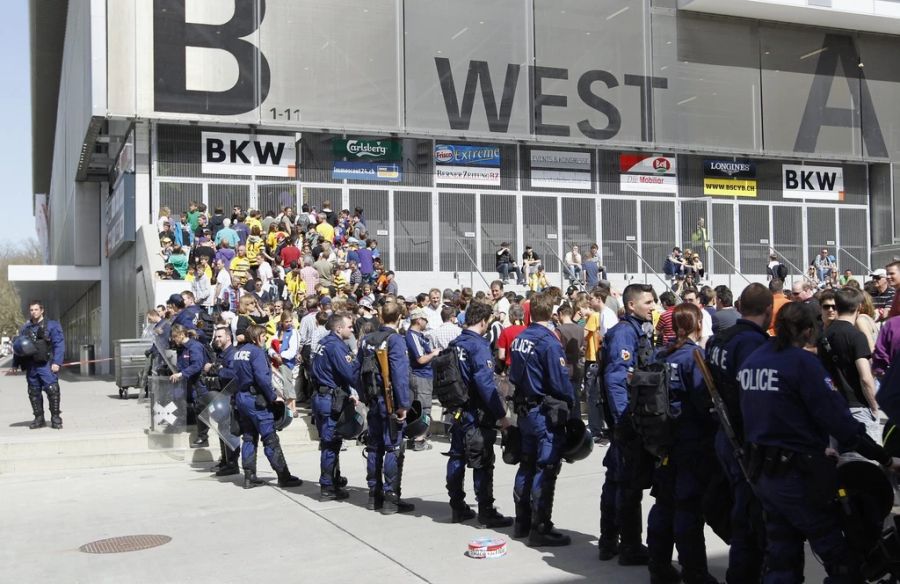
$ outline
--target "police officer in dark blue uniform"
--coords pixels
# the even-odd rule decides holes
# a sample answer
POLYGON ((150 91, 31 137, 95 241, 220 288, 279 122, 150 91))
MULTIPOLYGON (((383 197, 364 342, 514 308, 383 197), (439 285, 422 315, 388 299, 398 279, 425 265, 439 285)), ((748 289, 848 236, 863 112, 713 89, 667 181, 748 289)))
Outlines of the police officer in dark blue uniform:
MULTIPOLYGON (((737 304, 741 316, 733 327, 711 338, 707 344, 707 361, 717 389, 725 404, 729 419, 737 439, 743 442, 743 425, 740 406, 740 388, 737 381, 737 372, 746 359, 758 348, 771 340, 767 332, 771 322, 773 309, 773 294, 765 285, 754 283, 745 288, 737 304)), ((715 437, 716 454, 725 472, 732 491, 733 501, 730 517, 729 565, 726 576, 728 584, 754 584, 760 582, 764 553, 754 520, 761 517, 752 488, 746 479, 724 428, 720 426, 715 437)))
MULTIPOLYGON (((232 342, 232 332, 228 326, 220 326, 215 329, 213 340, 213 346, 216 353, 215 363, 207 363, 204 367, 207 388, 214 388, 218 391, 237 391, 228 385, 236 378, 232 365, 234 354, 236 349, 232 342)), ((220 461, 214 468, 216 476, 221 477, 234 475, 239 473, 237 452, 230 449, 226 443, 220 439, 220 461)), ((231 401, 234 407, 234 401, 232 396, 231 401)))
POLYGON ((659 355, 668 365, 670 405, 673 417, 670 421, 672 442, 654 471, 652 495, 656 498, 648 518, 647 541, 650 556, 649 565, 651 583, 658 584, 684 582, 688 584, 703 584, 716 581, 708 572, 702 503, 715 460, 714 443, 716 424, 710 412, 708 389, 693 354, 704 352, 697 344, 701 337, 703 315, 699 307, 685 302, 674 309, 673 328, 677 339, 659 355), (680 575, 672 565, 673 543, 677 548, 682 571, 680 575))
POLYGON ((823 562, 831 584, 863 582, 861 571, 862 558, 849 545, 838 523, 836 467, 834 461, 825 455, 830 435, 843 447, 895 470, 900 469, 900 459, 891 457, 866 434, 865 426, 852 417, 846 403, 816 356, 803 349, 817 329, 816 317, 801 303, 789 303, 778 312, 775 342, 764 344, 745 360, 738 373, 745 438, 749 449, 748 473, 765 511, 767 544, 764 583, 803 581, 804 540, 808 540, 811 548, 823 562))
POLYGON ((275 427, 275 419, 270 407, 276 401, 284 402, 276 393, 272 385, 271 370, 266 352, 263 348, 266 342, 266 331, 264 326, 253 324, 248 327, 244 333, 246 341, 237 347, 232 363, 238 388, 235 401, 238 410, 243 443, 241 453, 242 464, 244 472, 244 488, 249 489, 263 482, 256 477, 256 452, 259 439, 263 440, 264 452, 278 478, 278 485, 282 487, 294 487, 302 485, 302 480, 290 474, 275 427))
POLYGON ((649 337, 653 310, 655 305, 652 286, 633 283, 625 288, 622 301, 627 315, 605 335, 602 351, 603 380, 611 418, 608 422, 613 431, 609 448, 603 462, 606 470, 600 505, 601 511, 599 549, 599 559, 606 561, 619 554, 619 565, 646 565, 649 560, 647 549, 642 543, 642 513, 641 508, 642 490, 650 487, 653 469, 653 459, 643 447, 633 428, 627 421, 629 371, 637 367, 639 353, 646 354, 648 359, 652 359, 652 344, 649 337))
POLYGON ((343 488, 345 484, 340 474, 339 455, 343 439, 335 431, 338 420, 350 401, 355 404, 357 400, 357 393, 353 387, 359 378, 359 366, 346 341, 353 336, 352 321, 348 314, 337 312, 329 317, 325 327, 331 332, 321 340, 312 355, 312 378, 316 381, 317 389, 312 398, 312 409, 319 437, 320 461, 320 487, 322 499, 346 499, 350 494, 343 488))
POLYGON ((404 308, 393 300, 382 304, 381 317, 384 324, 376 331, 365 336, 361 342, 358 352, 361 376, 359 387, 364 389, 366 404, 369 408, 367 419, 368 426, 367 453, 367 482, 369 489, 368 510, 379 510, 385 515, 408 512, 414 510, 414 505, 400 500, 404 457, 403 429, 407 411, 413 402, 409 384, 409 359, 404 338, 397 331, 404 308), (390 379, 392 387, 394 413, 389 414, 385 400, 384 381, 376 360, 376 355, 379 348, 387 351, 390 379))
MULTIPOLYGON (((183 383, 186 401, 197 415, 203 409, 208 389, 203 375, 205 365, 209 362, 206 351, 201 343, 196 339, 197 332, 174 323, 171 328, 170 337, 171 342, 177 347, 177 365, 179 372, 172 374, 169 379, 173 383, 183 383)), ((197 418, 197 436, 191 447, 208 447, 208 426, 197 418)))
POLYGON ((450 428, 450 446, 446 480, 452 514, 452 522, 458 523, 475 517, 475 513, 465 502, 464 478, 466 465, 473 469, 473 479, 478 508, 477 518, 480 524, 493 528, 513 525, 513 519, 502 515, 494 508, 493 479, 495 461, 494 446, 496 439, 496 423, 504 430, 510 426, 503 400, 498 392, 494 379, 494 367, 489 341, 482 336, 488 329, 494 308, 484 303, 472 303, 466 313, 466 328, 450 344, 457 352, 462 379, 469 391, 469 400, 464 406, 451 412, 454 420, 450 428))
POLYGON ((23 324, 19 332, 19 338, 28 340, 31 348, 30 354, 16 354, 15 348, 20 344, 14 341, 13 369, 20 368, 25 369, 28 395, 33 411, 34 419, 29 426, 30 430, 45 427, 43 400, 43 392, 47 393, 51 418, 51 428, 62 429, 62 424, 60 404, 61 396, 58 378, 58 373, 64 360, 65 342, 60 324, 56 321, 45 319, 43 303, 34 300, 29 306, 30 320, 23 324))
POLYGON ((210 340, 203 337, 203 332, 196 324, 197 314, 202 310, 200 306, 194 305, 187 307, 182 294, 172 294, 167 301, 167 308, 172 311, 172 315, 171 321, 172 325, 180 325, 187 329, 195 332, 198 340, 202 343, 206 343, 210 340))
POLYGON ((509 380, 516 387, 514 401, 521 438, 521 459, 514 485, 516 512, 514 537, 523 537, 528 534, 528 546, 563 546, 570 544, 570 538, 554 529, 551 519, 557 476, 561 468, 561 457, 565 442, 565 425, 574 402, 574 390, 570 383, 563 346, 552 325, 553 297, 546 294, 539 294, 531 299, 531 325, 514 340, 511 347, 511 363, 509 380))

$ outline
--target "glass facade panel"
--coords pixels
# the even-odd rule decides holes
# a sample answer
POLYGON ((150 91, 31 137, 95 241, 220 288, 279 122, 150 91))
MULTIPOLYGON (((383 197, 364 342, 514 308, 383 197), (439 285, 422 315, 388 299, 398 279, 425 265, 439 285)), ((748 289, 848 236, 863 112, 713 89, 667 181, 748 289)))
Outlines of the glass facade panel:
POLYGON ((430 192, 394 191, 394 203, 395 237, 396 270, 428 272, 433 272, 433 263, 432 248, 433 244, 432 225, 432 201, 430 192))
POLYGON ((476 261, 475 218, 475 193, 439 193, 439 215, 440 221, 439 228, 440 270, 453 272, 468 271, 476 261))

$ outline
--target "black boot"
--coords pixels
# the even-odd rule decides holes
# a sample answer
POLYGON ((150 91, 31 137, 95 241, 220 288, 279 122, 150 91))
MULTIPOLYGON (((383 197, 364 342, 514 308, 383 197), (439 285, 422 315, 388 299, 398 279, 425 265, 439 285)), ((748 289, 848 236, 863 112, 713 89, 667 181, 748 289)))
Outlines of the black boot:
POLYGON ((513 517, 504 516, 497 511, 492 505, 479 505, 479 509, 477 519, 480 524, 489 528, 502 528, 511 526, 514 522, 513 517))
POLYGON ((601 535, 598 542, 598 556, 601 561, 606 561, 610 560, 618 554, 619 545, 617 539, 607 538, 601 535))
POLYGON ((555 530, 552 521, 547 517, 538 522, 536 525, 532 525, 527 544, 530 547, 551 547, 566 546, 571 543, 570 537, 555 530))
POLYGON ((346 499, 350 496, 349 492, 336 485, 330 486, 320 486, 320 500, 342 500, 346 499))
POLYGON ((476 516, 476 514, 472 508, 463 502, 455 502, 451 501, 450 505, 452 510, 452 523, 461 523, 470 520, 476 516))
POLYGON ((521 503, 517 502, 515 506, 516 515, 514 525, 513 538, 518 539, 527 537, 529 535, 531 528, 531 508, 529 502, 521 503))
POLYGON ((639 566, 648 565, 649 561, 649 555, 648 548, 641 544, 628 545, 624 544, 620 544, 619 549, 619 555, 618 564, 624 566, 639 566))
POLYGON ((40 387, 28 387, 28 395, 33 411, 34 419, 29 426, 29 429, 36 429, 44 427, 46 424, 44 415, 42 391, 40 387))
POLYGON ((681 582, 682 576, 680 572, 672 565, 671 561, 658 561, 650 560, 648 566, 651 584, 676 584, 681 582))
POLYGON ((368 499, 366 507, 369 510, 381 510, 384 502, 384 498, 380 490, 376 491, 370 490, 368 499))
POLYGON ((51 415, 51 427, 54 429, 62 429, 62 420, 60 416, 61 412, 60 405, 61 398, 59 385, 55 383, 44 388, 48 396, 49 407, 51 415))
POLYGON ((705 570, 695 571, 684 570, 681 575, 681 580, 686 584, 719 584, 718 580, 706 571, 705 570))
POLYGON ((255 470, 253 471, 249 471, 245 470, 244 473, 243 489, 250 489, 256 486, 264 484, 263 480, 257 478, 255 470))
POLYGON ((226 463, 216 470, 215 475, 217 477, 223 477, 236 475, 240 473, 240 470, 236 462, 234 463, 226 463))
POLYGON ((280 488, 300 487, 304 482, 298 477, 291 475, 286 465, 283 470, 277 473, 278 479, 277 483, 280 488))
POLYGON ((398 513, 408 513, 413 511, 415 507, 413 504, 401 501, 398 493, 385 493, 381 510, 382 515, 390 515, 398 513))

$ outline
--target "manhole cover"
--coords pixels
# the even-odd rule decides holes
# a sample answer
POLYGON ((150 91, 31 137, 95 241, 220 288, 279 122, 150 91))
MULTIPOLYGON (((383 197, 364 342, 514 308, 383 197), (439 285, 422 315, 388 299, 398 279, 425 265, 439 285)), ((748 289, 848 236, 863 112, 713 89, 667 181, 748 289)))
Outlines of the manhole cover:
POLYGON ((84 544, 78 550, 85 553, 102 554, 119 553, 135 551, 151 548, 163 545, 171 541, 171 537, 163 535, 133 535, 110 538, 96 541, 84 544))

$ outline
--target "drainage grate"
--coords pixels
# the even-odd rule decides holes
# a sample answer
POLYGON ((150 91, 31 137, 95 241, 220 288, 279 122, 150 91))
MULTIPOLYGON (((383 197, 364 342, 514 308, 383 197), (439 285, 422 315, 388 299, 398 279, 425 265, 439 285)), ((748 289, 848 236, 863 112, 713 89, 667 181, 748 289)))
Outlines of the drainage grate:
POLYGON ((141 550, 155 547, 163 545, 171 541, 172 537, 164 535, 131 535, 105 539, 87 543, 80 547, 79 551, 86 553, 101 554, 121 553, 141 550))

